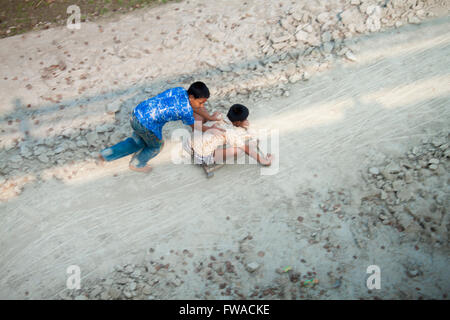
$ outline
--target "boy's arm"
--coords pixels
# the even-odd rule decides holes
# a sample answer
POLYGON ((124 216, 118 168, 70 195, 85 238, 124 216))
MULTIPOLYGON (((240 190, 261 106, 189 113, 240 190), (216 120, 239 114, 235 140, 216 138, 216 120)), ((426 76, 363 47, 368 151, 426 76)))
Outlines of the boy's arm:
MULTIPOLYGON (((209 130, 213 130, 211 131, 221 135, 225 137, 225 133, 226 131, 224 129, 218 128, 214 126, 209 127, 209 126, 202 125, 201 129, 203 133, 209 130)), ((194 129, 194 125, 190 125, 193 131, 194 129)))
POLYGON ((206 109, 207 108, 201 107, 197 108, 193 108, 193 112, 201 116, 208 121, 212 121, 212 117, 211 116, 206 109))
POLYGON ((218 116, 219 112, 216 112, 211 116, 206 109, 207 108, 201 107, 197 108, 193 108, 193 112, 201 116, 208 121, 217 121, 219 120, 218 116))

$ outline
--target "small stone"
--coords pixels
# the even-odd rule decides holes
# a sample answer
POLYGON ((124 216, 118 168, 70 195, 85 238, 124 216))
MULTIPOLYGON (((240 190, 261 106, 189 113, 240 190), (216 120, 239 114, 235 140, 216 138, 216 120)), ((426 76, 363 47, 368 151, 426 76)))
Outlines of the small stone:
POLYGON ((128 279, 124 277, 117 279, 116 282, 118 284, 123 285, 128 283, 128 279))
POLYGON ((111 131, 115 128, 114 127, 112 124, 108 123, 106 124, 101 125, 95 128, 96 132, 97 133, 102 133, 106 132, 111 131))
POLYGON ((309 24, 305 26, 304 29, 306 32, 310 33, 314 31, 313 27, 309 24))
POLYGON ((289 82, 291 83, 295 83, 301 80, 302 80, 302 75, 298 73, 299 74, 295 74, 289 77, 289 82))
POLYGON ((420 24, 421 22, 420 18, 419 18, 416 16, 411 16, 409 17, 408 18, 408 22, 412 24, 420 24))
POLYGON ((345 53, 345 56, 348 60, 353 61, 357 61, 357 59, 355 55, 349 50, 345 53))
POLYGON ((256 271, 260 266, 258 263, 254 262, 247 264, 246 268, 248 272, 252 272, 251 273, 256 271))
POLYGON ((295 74, 297 70, 296 67, 295 63, 288 63, 290 64, 286 65, 285 70, 287 75, 290 76, 295 74))
POLYGON ((411 172, 410 171, 406 171, 404 177, 405 182, 408 184, 412 183, 413 181, 413 177, 411 172))
POLYGON ((305 81, 309 80, 311 76, 310 75, 309 73, 305 71, 304 73, 303 71, 302 77, 304 81, 305 81))
POLYGON ((374 15, 379 16, 381 13, 381 8, 379 6, 373 5, 368 5, 366 9, 366 14, 369 15, 374 15))
POLYGON ((292 15, 293 18, 298 21, 301 21, 303 17, 303 13, 299 12, 294 12, 292 15))
POLYGON ((334 47, 334 44, 331 42, 325 42, 323 45, 323 51, 326 53, 331 53, 334 47))
POLYGON ((356 7, 352 7, 340 13, 341 20, 344 26, 345 26, 352 32, 349 32, 350 36, 351 36, 355 29, 359 32, 364 32, 365 30, 364 16, 363 16, 361 11, 356 7))
POLYGON ((137 278, 141 276, 141 272, 138 268, 137 270, 134 270, 131 275, 133 278, 137 278))
POLYGON ((276 36, 271 38, 271 41, 275 44, 284 42, 288 41, 291 37, 292 36, 288 34, 284 34, 286 35, 276 36))
POLYGON ((439 160, 435 158, 433 158, 429 160, 429 164, 439 164, 439 160))
POLYGON ((17 163, 22 162, 23 159, 22 158, 20 155, 15 155, 9 158, 10 162, 12 162, 17 163))
POLYGON ((442 137, 436 137, 432 139, 431 142, 435 147, 439 147, 444 144, 446 143, 446 139, 442 137))
POLYGON ((346 47, 342 47, 337 53, 338 56, 342 56, 345 55, 346 52, 350 50, 346 47))
POLYGON ((385 169, 386 171, 392 174, 396 174, 400 172, 401 168, 400 167, 397 163, 393 162, 392 162, 388 164, 385 169))
POLYGON ((84 295, 80 295, 76 297, 75 296, 75 300, 88 300, 88 298, 84 295))
POLYGON ((95 146, 98 142, 99 144, 99 138, 97 133, 95 132, 91 132, 85 135, 86 139, 89 146, 95 146))
POLYGON ((380 18, 376 15, 372 15, 367 18, 366 25, 367 29, 371 32, 376 32, 380 30, 381 29, 381 25, 380 18))
POLYGON ((369 173, 374 175, 378 175, 380 172, 378 168, 374 167, 373 167, 369 169, 369 173))
POLYGON ((405 188, 397 192, 397 198, 401 201, 407 201, 414 198, 414 196, 412 192, 409 189, 405 188))
POLYGON ((309 36, 310 35, 306 32, 301 30, 299 31, 295 34, 295 36, 297 40, 297 41, 301 41, 306 42, 309 36))
POLYGON ((444 153, 444 157, 450 158, 450 149, 447 149, 444 153))
POLYGON ((88 144, 86 140, 81 140, 83 139, 79 140, 76 142, 76 146, 81 147, 88 147, 88 144))
POLYGON ((395 213, 395 216, 399 225, 406 229, 414 222, 414 218, 409 214, 403 211, 401 211, 395 213))
POLYGON ((110 296, 107 292, 102 292, 100 296, 100 299, 103 300, 107 300, 111 297, 110 296))
POLYGON ((321 37, 323 42, 325 43, 331 41, 332 39, 332 37, 331 32, 327 31, 323 33, 321 37))
POLYGON ((97 286, 91 291, 90 296, 92 297, 96 297, 98 295, 102 292, 102 288, 99 286, 97 286))
POLYGON ((399 180, 397 180, 393 182, 392 187, 394 191, 399 191, 403 188, 404 184, 403 181, 399 180))
POLYGON ((44 154, 42 154, 38 156, 38 160, 44 163, 48 163, 49 162, 49 158, 44 154))
POLYGON ((429 165, 429 169, 434 171, 435 170, 439 169, 438 168, 438 165, 434 164, 430 164, 432 165, 429 165))
POLYGON ((149 295, 152 293, 152 289, 149 285, 145 285, 142 291, 144 294, 149 295))
POLYGON ((419 9, 418 11, 417 9, 416 15, 420 17, 426 16, 425 15, 425 11, 423 9, 419 9))
POLYGON ((419 271, 415 269, 410 269, 412 270, 407 270, 407 275, 410 277, 417 277, 420 273, 419 271))
POLYGON ((119 102, 112 102, 106 106, 106 109, 107 113, 111 114, 115 114, 115 113, 120 111, 121 105, 121 103, 119 102))
POLYGON ((280 50, 286 47, 287 47, 288 44, 283 42, 284 43, 275 43, 272 45, 273 49, 278 50, 280 50))
POLYGON ((177 277, 175 276, 171 278, 169 282, 176 287, 179 287, 181 284, 181 280, 177 277))
POLYGON ((23 157, 30 158, 28 157, 32 156, 32 153, 26 144, 21 144, 20 147, 20 155, 23 157))
POLYGON ((64 145, 62 145, 58 147, 54 150, 55 154, 58 154, 65 151, 66 149, 64 145))
POLYGON ((330 18, 330 16, 328 12, 324 12, 320 13, 317 17, 317 20, 318 22, 323 24, 327 22, 330 18))
POLYGON ((416 146, 417 147, 413 147, 412 152, 413 154, 417 156, 421 154, 422 152, 420 148, 416 146))
POLYGON ((419 160, 418 163, 420 166, 420 168, 426 168, 428 164, 427 162, 423 160, 419 160))

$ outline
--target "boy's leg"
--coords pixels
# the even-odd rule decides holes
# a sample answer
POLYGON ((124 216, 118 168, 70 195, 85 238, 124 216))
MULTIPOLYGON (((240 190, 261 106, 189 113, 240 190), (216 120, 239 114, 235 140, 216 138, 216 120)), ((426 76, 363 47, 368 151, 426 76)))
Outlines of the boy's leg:
POLYGON ((143 149, 135 153, 130 161, 129 168, 136 171, 142 171, 147 172, 151 169, 147 164, 148 161, 158 155, 162 149, 164 145, 164 141, 158 139, 153 133, 149 132, 143 137, 146 145, 143 149))
POLYGON ((227 148, 219 148, 215 150, 214 155, 215 163, 220 164, 226 163, 230 163, 231 159, 233 162, 236 157, 241 155, 244 151, 242 149, 235 147, 229 147, 227 148))
POLYGON ((100 153, 104 160, 108 161, 112 161, 129 155, 134 153, 144 148, 146 145, 144 141, 140 136, 133 132, 132 138, 128 138, 110 147, 103 149, 100 153))

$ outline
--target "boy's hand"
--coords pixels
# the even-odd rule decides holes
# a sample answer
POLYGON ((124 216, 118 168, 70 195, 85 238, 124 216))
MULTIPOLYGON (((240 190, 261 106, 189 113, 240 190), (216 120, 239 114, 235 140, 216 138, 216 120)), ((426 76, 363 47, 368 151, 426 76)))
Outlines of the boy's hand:
POLYGON ((218 121, 222 120, 222 114, 219 112, 217 111, 213 113, 211 117, 211 121, 218 121))

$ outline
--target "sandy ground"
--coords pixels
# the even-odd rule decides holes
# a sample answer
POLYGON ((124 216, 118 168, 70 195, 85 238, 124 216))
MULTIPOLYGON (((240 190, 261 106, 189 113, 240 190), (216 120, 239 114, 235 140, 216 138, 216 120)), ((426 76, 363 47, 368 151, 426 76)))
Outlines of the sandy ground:
MULTIPOLYGON (((80 265, 83 280, 105 277, 118 264, 140 262, 153 249, 151 255, 172 263, 173 268, 182 268, 172 254, 186 249, 193 254, 192 260, 199 261, 219 252, 239 252, 239 244, 248 234, 252 234, 251 249, 245 253, 245 262, 257 261, 261 266, 257 273, 241 274, 240 279, 244 289, 257 283, 270 284, 277 276, 275 269, 289 265, 303 272, 314 270, 327 292, 309 298, 355 299, 377 296, 384 298, 441 298, 450 291, 450 278, 448 274, 448 244, 440 248, 423 242, 415 249, 418 242, 402 241, 403 235, 389 226, 379 226, 369 239, 359 235, 355 221, 362 198, 369 193, 362 175, 372 165, 384 160, 385 156, 399 157, 423 139, 450 130, 449 88, 450 78, 450 21, 447 16, 422 23, 360 37, 356 62, 339 60, 329 69, 304 82, 290 85, 290 96, 258 101, 251 105, 251 123, 256 128, 274 129, 279 131, 278 172, 272 175, 261 175, 261 168, 255 165, 229 165, 217 172, 214 178, 206 179, 201 169, 191 165, 176 165, 170 162, 171 151, 176 144, 168 141, 164 150, 153 162, 155 170, 149 175, 128 172, 128 157, 99 167, 92 162, 83 163, 79 173, 71 180, 52 180, 28 185, 20 196, 0 204, 1 219, 0 234, 1 259, 0 268, 0 298, 57 299, 65 287, 67 266, 80 265), (331 193, 343 192, 348 203, 344 218, 320 213, 319 206, 331 193), (374 264, 381 268, 382 288, 372 293, 366 287, 366 267, 374 264), (331 271, 341 275, 343 283, 338 289, 330 289, 327 274, 331 271), (421 277, 409 278, 404 270, 407 264, 420 264, 421 277), (323 248, 325 242, 340 247, 331 252, 323 248), (309 241, 313 232, 318 233, 316 242, 309 241), (303 224, 298 223, 298 216, 304 217, 303 224)), ((16 66, 20 55, 25 55, 38 40, 41 50, 53 50, 50 43, 54 40, 73 50, 72 59, 81 59, 92 51, 111 50, 103 34, 90 32, 98 26, 90 24, 77 35, 63 29, 49 30, 1 41, 2 75, 20 73, 34 86, 31 92, 2 82, 2 114, 14 111, 14 98, 37 109, 46 107, 38 98, 48 93, 51 87, 41 82, 32 61, 28 68, 16 66), (69 44, 76 37, 89 42, 85 49, 69 44)), ((111 57, 109 71, 102 66, 84 93, 85 97, 109 89, 111 100, 126 96, 110 86, 116 77, 127 93, 132 92, 134 79, 122 79, 120 72, 127 70, 131 78, 140 72, 128 62, 114 64, 111 57), (116 69, 122 68, 115 78, 108 76, 116 69)), ((204 298, 205 283, 188 273, 182 286, 160 293, 159 298, 204 298)), ((61 88, 62 100, 69 101, 77 96, 74 85, 61 88)), ((138 18, 126 16, 122 25, 131 27, 138 18)), ((175 61, 167 70, 168 77, 176 73, 175 61)), ((114 24, 104 23, 105 34, 114 24)), ((92 105, 104 103, 101 95, 92 105)), ((151 55, 140 60, 155 61, 151 55)), ((231 53, 222 60, 234 58, 231 53)), ((151 14, 160 14, 157 7, 151 14)), ((186 65, 186 74, 193 66, 186 65)), ((132 44, 123 50, 131 50, 132 44)))

